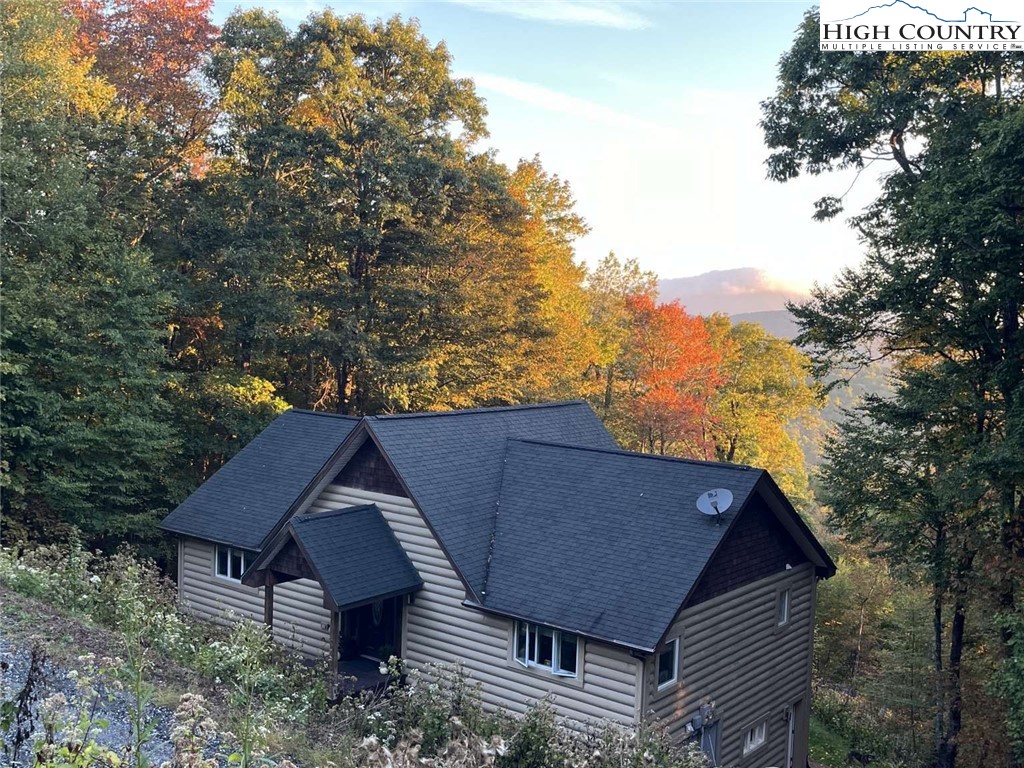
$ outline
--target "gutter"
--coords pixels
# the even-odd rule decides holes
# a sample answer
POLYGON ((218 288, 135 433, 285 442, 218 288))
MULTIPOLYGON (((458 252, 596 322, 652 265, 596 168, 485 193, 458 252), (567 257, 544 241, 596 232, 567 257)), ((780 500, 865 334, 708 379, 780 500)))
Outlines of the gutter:
POLYGON ((538 624, 562 631, 572 633, 584 638, 627 649, 633 652, 645 655, 654 653, 655 648, 649 648, 624 641, 600 636, 571 627, 550 623, 507 611, 493 609, 467 598, 460 603, 465 607, 490 615, 538 624))

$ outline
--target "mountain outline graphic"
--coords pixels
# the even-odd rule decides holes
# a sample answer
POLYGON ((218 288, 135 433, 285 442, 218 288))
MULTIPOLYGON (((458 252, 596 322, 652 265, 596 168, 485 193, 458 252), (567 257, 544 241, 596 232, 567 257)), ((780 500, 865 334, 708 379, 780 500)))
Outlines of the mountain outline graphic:
POLYGON ((859 13, 847 18, 836 20, 832 23, 849 21, 863 16, 875 10, 899 6, 903 6, 909 9, 920 11, 943 23, 963 24, 968 21, 967 16, 970 11, 975 11, 980 14, 988 17, 988 23, 1013 23, 1015 20, 1003 19, 993 19, 991 12, 985 11, 975 6, 971 6, 963 10, 963 18, 957 19, 945 19, 924 7, 912 4, 903 0, 892 0, 892 2, 872 6, 859 13))

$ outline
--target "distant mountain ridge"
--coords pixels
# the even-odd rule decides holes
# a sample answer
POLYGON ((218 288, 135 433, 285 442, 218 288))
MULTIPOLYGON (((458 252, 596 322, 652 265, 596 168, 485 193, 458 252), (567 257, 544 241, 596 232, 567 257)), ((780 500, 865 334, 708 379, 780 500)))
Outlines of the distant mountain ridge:
POLYGON ((768 333, 781 338, 792 340, 799 334, 800 329, 793 315, 785 309, 760 312, 742 313, 734 314, 730 316, 733 323, 748 322, 760 324, 768 333))
POLYGON ((756 268, 739 268, 726 270, 715 270, 694 276, 659 280, 659 299, 666 302, 678 300, 690 314, 709 315, 717 312, 730 315, 735 322, 746 321, 759 323, 772 334, 791 339, 798 333, 795 321, 785 307, 787 301, 805 301, 808 297, 807 292, 787 284, 756 268))

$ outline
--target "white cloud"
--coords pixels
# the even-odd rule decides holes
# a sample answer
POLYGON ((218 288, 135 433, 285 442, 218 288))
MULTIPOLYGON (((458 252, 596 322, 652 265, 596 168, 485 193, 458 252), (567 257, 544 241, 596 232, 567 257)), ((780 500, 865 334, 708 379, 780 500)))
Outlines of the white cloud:
POLYGON ((674 132, 671 127, 607 107, 601 104, 542 86, 513 78, 483 73, 465 74, 472 79, 478 90, 486 96, 489 91, 547 111, 570 116, 579 120, 581 125, 598 123, 604 126, 642 132, 666 137, 674 132))
POLYGON ((622 29, 639 29, 649 26, 649 20, 623 4, 612 0, 448 0, 453 3, 486 12, 516 17, 522 19, 555 23, 580 25, 622 29))
MULTIPOLYGON (((581 213, 591 225, 591 233, 577 242, 577 253, 591 265, 613 248, 621 257, 637 257, 643 266, 667 278, 698 274, 709 270, 761 266, 788 289, 830 279, 838 265, 854 261, 859 249, 855 238, 842 221, 811 222, 812 201, 824 194, 840 192, 849 184, 849 175, 801 178, 785 185, 766 180, 763 162, 767 153, 758 124, 758 95, 748 92, 680 87, 656 100, 643 89, 632 92, 647 114, 640 114, 502 75, 471 73, 481 94, 488 100, 490 141, 503 161, 513 166, 517 159, 539 153, 547 169, 570 181, 581 213)), ((871 191, 870 178, 855 192, 858 199, 871 191)), ((850 212, 859 209, 858 200, 850 199, 850 212)))

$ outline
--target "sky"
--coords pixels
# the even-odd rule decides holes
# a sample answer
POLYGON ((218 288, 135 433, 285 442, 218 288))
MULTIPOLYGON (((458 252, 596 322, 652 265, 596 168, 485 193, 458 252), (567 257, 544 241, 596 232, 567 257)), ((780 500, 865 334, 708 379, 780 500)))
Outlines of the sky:
MULTIPOLYGON (((592 265, 611 250, 666 278, 694 275, 716 269, 757 267, 787 287, 806 288, 814 281, 827 282, 841 267, 857 263, 861 249, 842 217, 826 224, 812 221, 813 201, 824 194, 844 194, 854 177, 840 174, 776 183, 765 179, 766 150, 758 124, 760 102, 774 93, 777 60, 790 46, 794 32, 810 2, 641 0, 288 0, 215 0, 214 20, 219 23, 236 7, 260 6, 276 11, 290 27, 326 6, 340 13, 417 18, 427 39, 448 44, 456 76, 472 77, 488 108, 489 145, 509 165, 538 154, 545 168, 569 182, 591 232, 577 243, 577 255, 592 265)), ((848 193, 847 211, 856 211, 873 197, 878 180, 863 175, 848 193)))

